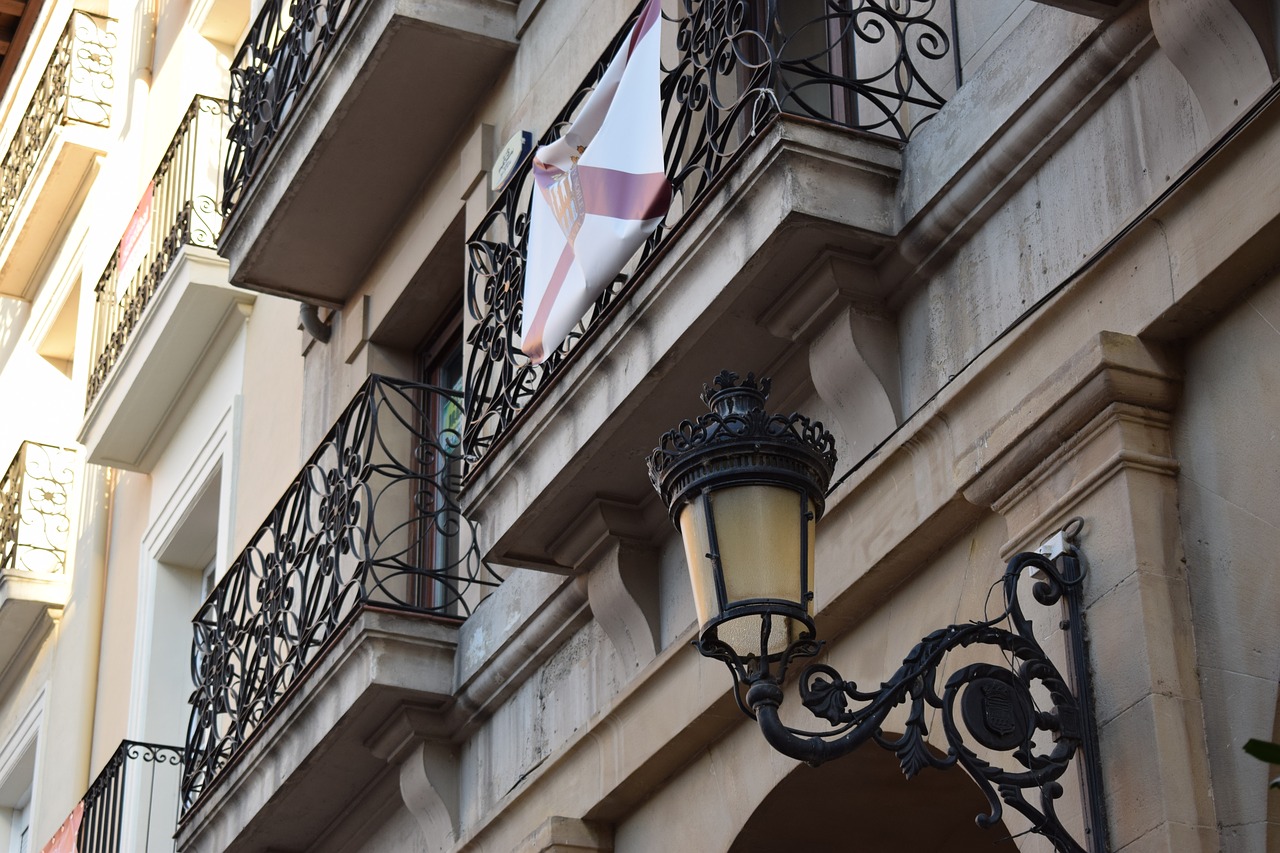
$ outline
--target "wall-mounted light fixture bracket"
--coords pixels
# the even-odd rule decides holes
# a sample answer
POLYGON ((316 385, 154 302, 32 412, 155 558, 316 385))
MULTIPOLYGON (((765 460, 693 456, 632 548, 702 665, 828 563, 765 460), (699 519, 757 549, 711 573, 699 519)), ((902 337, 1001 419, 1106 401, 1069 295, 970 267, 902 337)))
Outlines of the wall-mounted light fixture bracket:
POLYGON ((875 690, 863 690, 825 663, 807 664, 797 678, 801 703, 831 728, 817 733, 793 728, 779 719, 788 671, 797 659, 816 657, 822 647, 813 622, 813 541, 835 461, 833 440, 820 424, 800 415, 768 415, 763 409, 770 383, 724 371, 702 397, 712 411, 665 434, 649 460, 650 476, 683 536, 701 629, 694 644, 704 656, 725 662, 733 677, 735 699, 777 751, 815 766, 850 753, 870 740, 895 753, 908 779, 923 769, 961 766, 984 792, 990 809, 975 820, 984 829, 1000 823, 1006 806, 1018 812, 1061 853, 1101 853, 1106 850, 1101 785, 1084 639, 1081 594, 1085 569, 1076 542, 1083 521, 1074 518, 1038 551, 1019 553, 1009 560, 1000 582, 1004 607, 992 617, 942 628, 927 635, 904 659, 898 670, 875 690), (1069 676, 1064 676, 1038 640, 1019 600, 1019 587, 1025 574, 1033 599, 1048 608, 1062 604, 1069 676), (1054 806, 1064 793, 1062 778, 1074 767, 1079 773, 1086 847, 1065 828, 1054 806), (1000 651, 993 660, 960 666, 939 685, 948 652, 985 645, 1000 651), (901 735, 887 735, 882 728, 890 714, 904 705, 908 715, 901 735), (938 711, 946 752, 936 755, 926 719, 938 711))

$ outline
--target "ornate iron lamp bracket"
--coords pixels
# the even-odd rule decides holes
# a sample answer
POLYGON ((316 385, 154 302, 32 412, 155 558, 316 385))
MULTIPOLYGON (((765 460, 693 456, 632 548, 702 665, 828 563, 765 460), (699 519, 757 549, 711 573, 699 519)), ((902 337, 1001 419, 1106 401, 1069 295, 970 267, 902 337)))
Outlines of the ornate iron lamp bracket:
MULTIPOLYGON (((801 731, 784 724, 779 717, 787 668, 797 658, 815 656, 823 644, 810 634, 803 635, 772 663, 752 655, 744 659, 712 635, 694 643, 702 654, 726 662, 735 678, 735 696, 744 712, 756 719, 767 741, 780 753, 816 765, 848 754, 869 740, 894 752, 907 779, 926 767, 945 768, 958 764, 973 778, 989 802, 989 812, 977 815, 976 824, 986 829, 999 823, 1006 805, 1030 820, 1032 832, 1047 838, 1059 853, 1099 853, 1107 848, 1079 601, 1083 572, 1079 552, 1069 545, 1055 560, 1036 552, 1019 553, 1008 562, 1002 581, 1004 608, 995 618, 944 627, 928 635, 907 655, 899 669, 876 690, 864 691, 824 663, 806 665, 798 678, 801 701, 812 714, 833 726, 826 732, 801 731), (1019 602, 1019 581, 1025 571, 1042 575, 1032 586, 1032 597, 1047 607, 1065 600, 1070 678, 1064 677, 1037 640, 1019 602), (1060 780, 1079 757, 1087 846, 1074 839, 1057 816, 1055 804, 1064 791, 1060 780), (977 662, 956 670, 939 691, 939 668, 950 651, 976 645, 995 646, 1007 662, 1006 667, 977 662), (939 710, 948 752, 939 758, 927 745, 927 708, 939 710), (905 732, 892 738, 881 729, 888 715, 901 704, 909 706, 905 732), (996 752, 1011 759, 1002 767, 985 759, 996 752), (1042 707, 1046 695, 1051 706, 1042 707)), ((1080 530, 1079 520, 1072 520, 1064 531, 1068 542, 1080 530)), ((771 619, 763 619, 762 633, 768 632, 771 619)), ((761 648, 768 648, 768 636, 761 636, 761 648)))

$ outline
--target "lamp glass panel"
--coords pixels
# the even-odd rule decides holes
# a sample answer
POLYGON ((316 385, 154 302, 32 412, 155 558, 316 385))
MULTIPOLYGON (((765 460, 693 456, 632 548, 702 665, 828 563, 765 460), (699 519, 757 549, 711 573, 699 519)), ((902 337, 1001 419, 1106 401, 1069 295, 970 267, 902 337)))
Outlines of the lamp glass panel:
POLYGON ((804 626, 799 622, 786 616, 753 614, 726 620, 717 626, 716 637, 730 647, 737 654, 742 657, 761 654, 761 637, 762 619, 771 619, 770 631, 764 653, 768 656, 781 655, 792 641, 798 638, 804 626))
POLYGON ((685 505, 679 516, 680 528, 688 565, 696 612, 700 628, 720 613, 714 576, 714 564, 709 555, 711 550, 704 503, 700 496, 685 505))
POLYGON ((801 499, 797 491, 783 487, 763 485, 745 485, 718 490, 711 494, 717 540, 729 607, 738 601, 753 599, 779 599, 802 604, 802 579, 808 568, 801 565, 801 499))

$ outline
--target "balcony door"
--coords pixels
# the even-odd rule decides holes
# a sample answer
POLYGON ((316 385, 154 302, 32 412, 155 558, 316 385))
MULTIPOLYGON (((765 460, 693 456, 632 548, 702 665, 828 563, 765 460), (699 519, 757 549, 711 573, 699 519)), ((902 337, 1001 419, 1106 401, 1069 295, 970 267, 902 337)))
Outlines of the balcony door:
POLYGON ((461 446, 463 411, 463 370, 462 319, 460 311, 428 338, 417 354, 418 378, 425 385, 451 392, 454 396, 425 389, 419 404, 421 446, 414 455, 422 470, 415 497, 415 515, 418 521, 416 565, 422 572, 410 578, 410 601, 417 608, 459 616, 456 600, 467 591, 458 587, 462 581, 453 579, 470 530, 458 513, 456 501, 463 473, 461 446))

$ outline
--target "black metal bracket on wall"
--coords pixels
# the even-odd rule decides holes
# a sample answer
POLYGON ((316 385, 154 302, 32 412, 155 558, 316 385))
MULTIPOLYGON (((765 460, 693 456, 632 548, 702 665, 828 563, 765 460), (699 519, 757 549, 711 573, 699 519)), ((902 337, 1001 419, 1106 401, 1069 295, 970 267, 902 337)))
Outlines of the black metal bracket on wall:
MULTIPOLYGON (((1030 820, 1030 832, 1045 837, 1059 853, 1106 853, 1106 823, 1083 614, 1084 561, 1074 542, 1083 524, 1074 518, 1039 551, 1019 553, 1009 561, 1001 580, 1004 609, 993 618, 949 626, 929 634, 907 655, 899 669, 876 690, 863 691, 827 664, 806 665, 798 678, 801 701, 813 715, 826 720, 833 728, 821 733, 796 730, 782 723, 779 716, 787 667, 796 658, 815 656, 823 643, 804 635, 773 661, 739 655, 715 640, 697 642, 700 652, 726 662, 735 678, 735 693, 744 711, 756 719, 767 741, 780 752, 815 765, 846 755, 869 740, 895 752, 907 779, 926 767, 943 769, 959 764, 986 795, 990 811, 975 818, 981 828, 999 824, 1006 806, 1030 820), (1025 573, 1032 576, 1031 594, 1043 606, 1066 605, 1060 626, 1066 633, 1068 676, 1063 675, 1037 640, 1019 602, 1019 581, 1025 573), (1074 765, 1079 775, 1085 839, 1082 844, 1062 824, 1054 805, 1064 792, 1061 780, 1074 765), (960 668, 938 689, 939 669, 950 651, 978 644, 999 648, 1006 664, 973 663, 960 668), (939 758, 928 745, 927 710, 939 710, 948 751, 939 758), (905 703, 909 710, 904 733, 888 737, 880 727, 891 712, 905 703), (1009 758, 1005 766, 991 763, 975 751, 974 745, 1009 758), (1043 708, 1035 695, 1048 695, 1051 707, 1043 708)), ((765 633, 771 620, 763 619, 765 633)))

